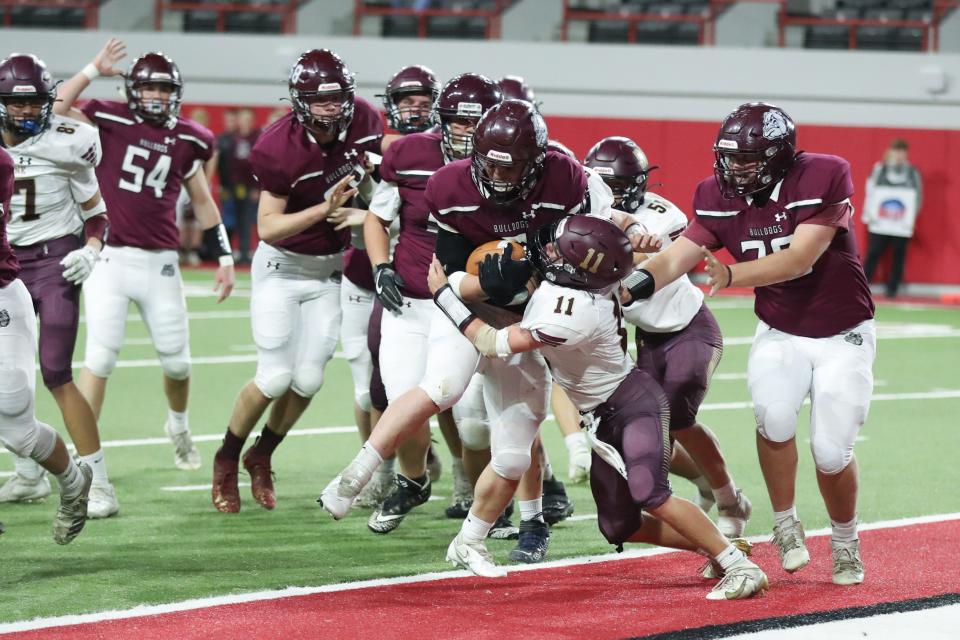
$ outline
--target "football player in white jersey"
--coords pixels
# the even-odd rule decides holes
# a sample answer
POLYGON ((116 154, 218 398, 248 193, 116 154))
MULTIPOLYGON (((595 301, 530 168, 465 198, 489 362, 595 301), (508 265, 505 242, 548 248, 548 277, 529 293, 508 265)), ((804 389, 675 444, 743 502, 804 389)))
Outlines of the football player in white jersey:
MULTIPOLYGON (((73 381, 72 360, 79 323, 80 284, 89 276, 101 250, 107 225, 105 204, 101 196, 95 170, 101 156, 99 136, 93 127, 51 113, 57 91, 45 64, 33 55, 15 54, 0 62, 0 131, 4 148, 14 161, 15 181, 7 234, 22 269, 20 276, 30 294, 40 322, 39 349, 42 378, 59 407, 80 459, 93 469, 93 483, 89 497, 88 517, 101 518, 115 514, 120 507, 108 478, 94 412, 73 381)), ((17 473, 0 488, 0 502, 29 501, 44 498, 52 490, 43 468, 29 458, 16 458, 17 473)))
MULTIPOLYGON (((627 349, 627 335, 618 298, 619 279, 632 270, 633 256, 631 241, 613 222, 595 216, 571 216, 540 228, 530 245, 529 256, 542 280, 530 298, 521 321, 498 331, 473 314, 453 291, 439 262, 434 260, 428 280, 437 305, 486 358, 506 358, 512 354, 539 350, 550 364, 552 375, 587 421, 589 437, 600 460, 591 465, 591 486, 597 505, 600 530, 611 543, 643 542, 703 552, 719 564, 725 575, 706 597, 719 600, 747 598, 768 588, 767 577, 690 502, 671 495, 667 472, 670 457, 669 410, 666 397, 654 378, 635 367, 627 349)), ((486 524, 473 517, 489 511, 495 513, 509 496, 477 493, 470 515, 448 549, 447 560, 484 577, 504 576, 506 571, 494 564, 484 544, 486 524)))
MULTIPOLYGON (((670 403, 671 417, 670 434, 690 456, 707 481, 707 496, 716 500, 719 513, 718 528, 730 538, 740 538, 752 511, 751 503, 736 486, 728 471, 716 437, 710 430, 697 421, 697 411, 705 395, 710 378, 722 355, 723 342, 718 323, 704 303, 703 293, 684 275, 648 299, 623 307, 626 321, 636 326, 638 367, 650 374, 663 388, 670 403)), ((687 218, 679 208, 661 196, 647 191, 649 163, 645 154, 634 141, 624 137, 615 136, 602 139, 588 151, 584 164, 600 174, 613 192, 617 208, 629 214, 661 241, 661 251, 681 234, 687 225, 687 218)), ((708 511, 712 501, 702 497, 697 501, 708 511)), ((677 472, 675 459, 672 471, 677 472)))

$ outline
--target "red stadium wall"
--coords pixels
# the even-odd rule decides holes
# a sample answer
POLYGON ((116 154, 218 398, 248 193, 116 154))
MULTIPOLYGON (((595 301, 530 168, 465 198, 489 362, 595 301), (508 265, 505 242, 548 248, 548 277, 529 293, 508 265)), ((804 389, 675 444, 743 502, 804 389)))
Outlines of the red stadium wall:
MULTIPOLYGON (((866 243, 866 230, 859 222, 859 210, 863 203, 863 186, 874 164, 883 154, 892 137, 902 137, 909 142, 911 159, 924 177, 924 202, 914 238, 909 247, 905 282, 960 285, 960 224, 953 218, 960 215, 960 163, 960 131, 800 125, 799 142, 802 149, 842 156, 850 162, 855 186, 859 245, 862 253, 866 243)), ((589 118, 584 117, 546 117, 551 137, 561 141, 581 157, 600 138, 611 135, 625 135, 637 141, 654 164, 662 168, 652 174, 651 184, 663 183, 656 190, 685 210, 690 209, 693 190, 698 181, 711 172, 713 160, 712 145, 718 124, 699 122, 589 118)), ((224 106, 204 105, 212 130, 221 131, 224 106)), ((258 122, 263 122, 275 107, 255 107, 258 122)), ((186 115, 192 115, 195 105, 183 109, 186 115)))

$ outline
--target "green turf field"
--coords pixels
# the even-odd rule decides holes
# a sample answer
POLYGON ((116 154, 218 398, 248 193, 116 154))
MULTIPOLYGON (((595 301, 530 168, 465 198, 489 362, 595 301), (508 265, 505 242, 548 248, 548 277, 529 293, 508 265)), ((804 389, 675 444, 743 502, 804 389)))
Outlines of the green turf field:
MULTIPOLYGON (((279 505, 272 513, 259 508, 242 486, 243 510, 239 515, 218 514, 209 502, 210 462, 226 424, 236 392, 256 368, 249 324, 249 278, 242 277, 235 297, 218 306, 212 297, 190 296, 191 346, 194 359, 190 421, 194 436, 213 436, 198 443, 205 466, 195 473, 176 470, 163 431, 166 409, 159 368, 148 362, 155 357, 142 321, 132 312, 120 365, 110 380, 101 425, 109 472, 121 504, 120 515, 105 521, 91 521, 82 535, 66 548, 54 544, 49 533, 56 497, 36 505, 0 505, 0 519, 8 528, 0 540, 6 597, 0 603, 0 621, 123 608, 206 596, 444 570, 443 553, 460 524, 442 517, 447 500, 436 500, 420 508, 389 536, 373 536, 365 527, 368 512, 359 510, 337 524, 314 502, 323 485, 351 458, 360 442, 355 432, 288 437, 274 457, 279 505), (227 356, 228 362, 203 362, 227 356)), ((880 323, 875 393, 892 398, 875 401, 857 450, 862 473, 861 521, 871 521, 960 510, 953 457, 960 448, 960 436, 954 426, 960 403, 960 389, 960 311, 947 309, 885 307, 877 312, 880 323), (919 331, 928 337, 882 339, 919 331), (926 399, 898 397, 919 392, 934 395, 926 399)), ((746 534, 768 532, 771 516, 755 454, 752 410, 706 408, 700 418, 717 432, 737 481, 754 501, 754 515, 746 534)), ((750 300, 725 298, 711 304, 729 344, 706 402, 710 404, 748 401, 744 372, 755 321, 750 300)), ((298 426, 302 428, 352 425, 352 384, 345 360, 337 358, 328 367, 325 385, 298 426)), ((590 519, 555 526, 550 558, 611 551, 590 519)), ((818 494, 809 453, 802 447, 797 508, 808 530, 828 525, 818 494)), ((542 430, 557 473, 566 476, 566 454, 557 427, 549 421, 542 430)), ((39 385, 38 416, 64 433, 61 417, 48 393, 39 385)), ((596 513, 586 485, 567 486, 579 515, 596 513)), ((212 285, 212 272, 188 273, 192 291, 212 285)), ((504 562, 513 542, 490 541, 495 558, 504 562)), ((433 494, 449 498, 452 480, 446 472, 433 494)), ((692 496, 692 486, 679 479, 673 485, 680 495, 692 496)), ((0 470, 12 470, 12 458, 0 454, 0 470)), ((805 445, 807 415, 804 411, 798 443, 805 445)), ((83 358, 83 328, 76 359, 83 358)))

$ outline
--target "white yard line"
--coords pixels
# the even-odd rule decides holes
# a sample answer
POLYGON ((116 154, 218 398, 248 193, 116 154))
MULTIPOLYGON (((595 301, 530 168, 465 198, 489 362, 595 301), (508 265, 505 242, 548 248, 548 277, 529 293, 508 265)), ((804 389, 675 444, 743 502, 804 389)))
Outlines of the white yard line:
MULTIPOLYGON (((89 614, 67 615, 0 624, 0 634, 63 626, 95 623, 107 620, 125 619, 221 606, 316 594, 454 579, 474 578, 473 574, 463 570, 454 570, 391 578, 384 578, 308 587, 288 587, 283 589, 194 599, 160 605, 141 605, 131 609, 107 611, 89 614)), ((679 552, 675 550, 662 548, 648 549, 628 549, 622 553, 610 553, 549 561, 540 564, 509 566, 509 572, 538 571, 555 568, 607 562, 614 562, 679 552)), ((942 514, 877 522, 861 525, 859 530, 874 530, 948 521, 960 519, 960 513, 942 514)), ((806 532, 807 538, 831 534, 830 528, 806 532)), ((769 535, 750 537, 751 542, 769 541, 769 535)))
POLYGON ((729 636, 727 640, 808 640, 813 637, 819 640, 853 640, 867 638, 871 640, 901 640, 905 638, 916 638, 926 640, 957 640, 957 629, 960 624, 960 603, 941 607, 915 611, 891 613, 851 619, 830 621, 784 629, 769 629, 757 632, 729 636))

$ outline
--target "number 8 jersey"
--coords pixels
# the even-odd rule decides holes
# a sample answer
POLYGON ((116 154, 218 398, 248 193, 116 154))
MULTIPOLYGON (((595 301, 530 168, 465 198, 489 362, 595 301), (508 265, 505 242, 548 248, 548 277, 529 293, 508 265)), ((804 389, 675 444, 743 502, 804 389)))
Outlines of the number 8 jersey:
POLYGON ((152 250, 178 248, 179 235, 176 223, 176 203, 184 180, 193 176, 212 155, 214 150, 214 136, 209 130, 190 120, 179 117, 168 126, 154 126, 143 121, 122 102, 91 100, 80 109, 99 128, 103 158, 97 170, 101 192, 107 204, 110 222, 109 245, 135 247, 152 250))
POLYGON ((7 231, 10 242, 16 246, 28 246, 66 236, 79 234, 82 230, 84 218, 79 204, 87 201, 97 193, 98 185, 95 168, 101 157, 100 141, 96 129, 86 124, 56 115, 51 118, 50 127, 40 134, 29 138, 17 145, 6 149, 14 164, 14 188, 7 231))

